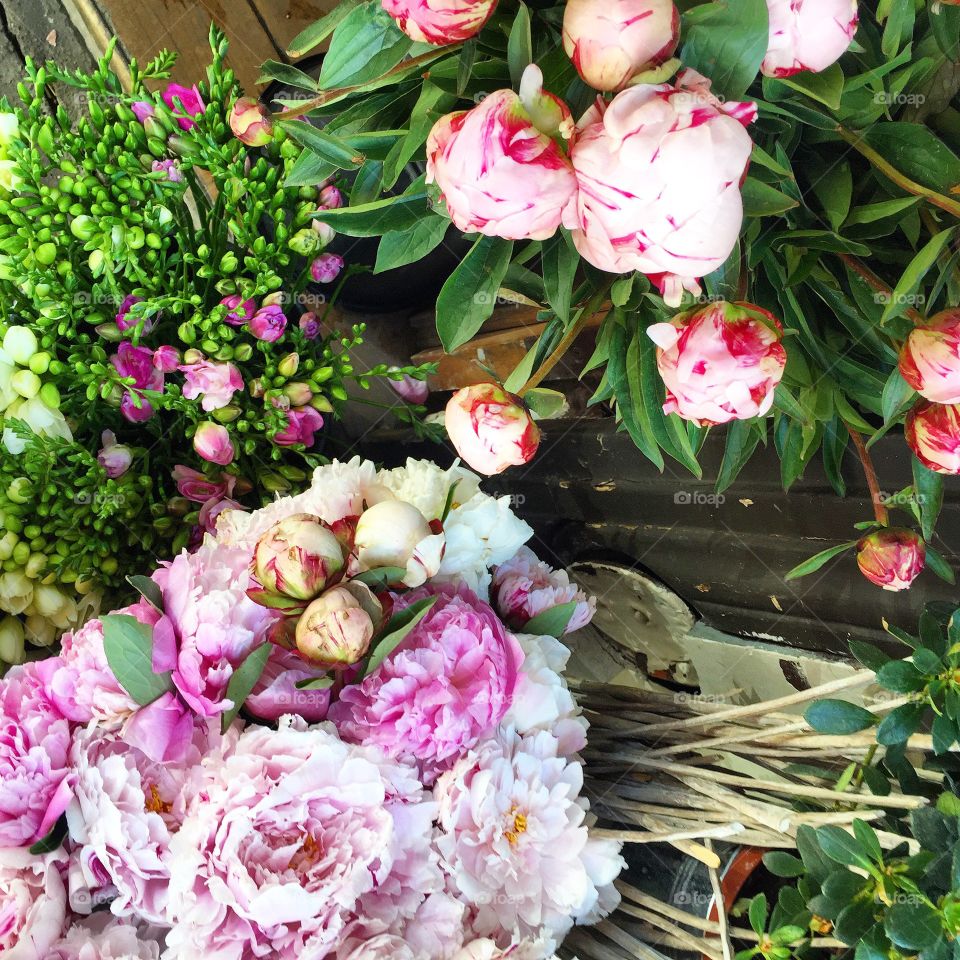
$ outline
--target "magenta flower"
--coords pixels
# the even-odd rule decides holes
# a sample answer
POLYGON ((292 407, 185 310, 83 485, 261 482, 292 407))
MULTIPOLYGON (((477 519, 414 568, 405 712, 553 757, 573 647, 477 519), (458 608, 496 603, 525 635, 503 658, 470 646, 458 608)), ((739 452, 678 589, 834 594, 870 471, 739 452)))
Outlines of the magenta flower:
POLYGON ((162 93, 162 97, 165 103, 176 116, 179 126, 184 130, 190 130, 195 124, 195 120, 190 118, 204 114, 206 107, 195 84, 189 88, 176 83, 170 83, 162 93), (177 106, 175 98, 179 100, 182 107, 177 106))
MULTIPOLYGON (((130 317, 128 316, 133 305, 143 301, 143 298, 135 295, 127 295, 123 300, 115 319, 117 327, 121 332, 134 328, 140 323, 142 318, 136 316, 130 317)), ((151 317, 143 319, 143 332, 146 333, 152 328, 153 324, 151 317)))
POLYGON ((143 390, 162 391, 164 383, 164 374, 153 365, 153 351, 145 347, 135 346, 125 341, 120 343, 116 354, 111 357, 110 361, 120 376, 133 378, 133 383, 126 387, 121 403, 121 411, 125 418, 133 422, 143 422, 152 416, 154 411, 150 402, 139 393, 143 390))
POLYGON ((437 593, 440 598, 397 650, 372 674, 358 684, 347 686, 328 714, 346 741, 378 745, 388 757, 415 757, 421 769, 423 782, 428 785, 499 723, 509 707, 523 653, 514 638, 506 632, 493 610, 465 588, 425 587, 394 599, 397 607, 437 593))
POLYGON ((175 159, 166 159, 162 160, 154 160, 152 164, 152 172, 164 172, 168 181, 175 183, 183 182, 183 175, 179 165, 175 159))
POLYGON ((922 400, 908 412, 904 430, 906 440, 916 457, 929 469, 938 473, 960 475, 960 404, 933 403, 922 400))
POLYGON ((240 295, 234 294, 221 299, 220 304, 228 309, 225 320, 229 324, 235 326, 241 326, 247 323, 254 315, 256 311, 255 301, 251 299, 244 300, 240 295))
POLYGON ((198 425, 193 440, 193 445, 197 454, 206 461, 225 466, 233 461, 235 454, 235 450, 227 428, 221 424, 206 420, 198 425))
POLYGON ((209 412, 226 406, 231 400, 235 392, 243 387, 243 381, 239 371, 232 363, 216 363, 204 359, 195 363, 182 365, 178 369, 185 375, 186 381, 183 391, 183 396, 188 399, 196 399, 202 395, 201 405, 203 410, 209 412))
POLYGON ((66 872, 66 857, 62 849, 43 856, 32 855, 24 848, 8 847, 0 850, 0 954, 11 960, 49 960, 51 947, 61 936, 67 925, 67 896, 64 879, 66 872))
POLYGON ((129 446, 117 443, 115 435, 111 430, 104 430, 101 439, 103 446, 98 454, 98 462, 105 471, 108 478, 114 479, 123 475, 129 468, 132 462, 132 452, 129 446))
POLYGON ((312 407, 307 406, 288 410, 287 415, 287 427, 273 437, 274 442, 282 447, 302 443, 308 448, 313 446, 315 440, 314 433, 323 426, 323 418, 319 412, 312 407))
POLYGON ((236 482, 236 478, 228 473, 221 473, 219 481, 212 480, 202 473, 184 465, 178 463, 171 472, 181 495, 194 502, 203 503, 211 499, 220 499, 232 495, 236 482))
POLYGON ((305 337, 310 340, 314 339, 319 335, 320 327, 316 314, 313 312, 307 312, 300 317, 298 324, 305 337))
POLYGON ((138 120, 142 123, 155 115, 155 108, 153 104, 145 101, 138 101, 131 104, 131 109, 138 120))
POLYGON ((67 807, 72 796, 72 777, 69 771, 70 726, 47 694, 47 678, 57 664, 57 658, 12 667, 0 681, 0 847, 12 847, 32 844, 47 834, 67 807))
POLYGON ((337 187, 328 184, 321 190, 320 197, 320 202, 325 209, 335 209, 343 206, 343 197, 340 191, 337 187))
POLYGON ((269 304, 261 307, 249 321, 249 329, 258 339, 272 343, 280 339, 284 333, 287 323, 287 319, 279 305, 269 304))
POLYGON ((312 261, 310 268, 311 276, 316 283, 329 283, 336 279, 344 267, 344 260, 342 256, 332 253, 322 253, 312 261))
POLYGON ((180 352, 175 347, 168 345, 161 345, 154 351, 153 360, 154 367, 164 373, 171 373, 176 370, 180 363, 181 359, 180 352))

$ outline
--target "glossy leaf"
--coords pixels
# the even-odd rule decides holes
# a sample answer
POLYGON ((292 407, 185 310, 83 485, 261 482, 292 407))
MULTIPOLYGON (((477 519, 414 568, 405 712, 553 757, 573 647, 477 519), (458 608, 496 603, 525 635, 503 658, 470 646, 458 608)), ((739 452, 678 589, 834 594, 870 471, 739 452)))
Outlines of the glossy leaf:
POLYGON ((174 690, 169 673, 155 674, 152 667, 153 647, 152 628, 128 614, 111 614, 102 618, 104 652, 108 663, 118 682, 134 701, 141 706, 147 706, 165 693, 174 690))
POLYGON ((225 734, 260 678, 271 653, 272 647, 271 643, 264 643, 249 654, 239 666, 235 669, 228 682, 226 690, 226 698, 232 701, 232 706, 221 715, 221 731, 225 734))

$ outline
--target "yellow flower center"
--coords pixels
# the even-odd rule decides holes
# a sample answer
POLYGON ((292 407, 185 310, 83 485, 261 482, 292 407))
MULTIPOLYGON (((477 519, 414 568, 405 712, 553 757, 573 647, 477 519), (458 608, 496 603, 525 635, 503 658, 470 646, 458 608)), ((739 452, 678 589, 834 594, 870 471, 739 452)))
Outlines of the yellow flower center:
POLYGON ((518 811, 517 807, 513 807, 508 815, 513 817, 512 827, 504 832, 504 835, 512 847, 516 845, 520 836, 526 832, 528 824, 527 817, 524 813, 518 811))
POLYGON ((322 849, 320 845, 312 834, 306 834, 303 841, 302 845, 289 861, 288 868, 298 872, 304 871, 317 862, 322 854, 322 849))
POLYGON ((145 799, 145 811, 158 814, 167 814, 171 812, 173 807, 172 803, 163 801, 155 784, 151 784, 149 792, 149 796, 145 799))

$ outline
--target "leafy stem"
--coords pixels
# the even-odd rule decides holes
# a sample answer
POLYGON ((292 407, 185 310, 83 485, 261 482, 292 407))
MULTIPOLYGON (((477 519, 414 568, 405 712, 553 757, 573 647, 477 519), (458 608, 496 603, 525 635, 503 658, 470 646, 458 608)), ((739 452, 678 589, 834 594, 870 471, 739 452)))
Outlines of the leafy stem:
POLYGON ((845 424, 859 456, 864 472, 870 494, 876 520, 883 526, 887 526, 889 522, 889 514, 881 495, 876 471, 870 454, 861 435, 848 424, 845 424))

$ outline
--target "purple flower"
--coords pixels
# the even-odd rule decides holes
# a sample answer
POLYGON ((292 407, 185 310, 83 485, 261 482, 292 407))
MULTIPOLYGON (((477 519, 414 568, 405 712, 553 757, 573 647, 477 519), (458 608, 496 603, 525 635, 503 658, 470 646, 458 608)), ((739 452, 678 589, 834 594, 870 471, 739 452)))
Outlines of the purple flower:
POLYGON ((229 325, 241 326, 247 323, 254 315, 256 311, 256 306, 253 299, 244 300, 240 295, 234 294, 221 299, 220 304, 227 307, 228 311, 224 319, 229 325))
POLYGON ((183 175, 176 160, 170 159, 163 160, 154 160, 152 164, 152 170, 155 172, 165 172, 168 180, 175 183, 183 182, 183 175))
POLYGON ((98 455, 98 462, 105 471, 108 478, 115 479, 123 475, 129 468, 132 462, 132 452, 130 447, 116 442, 115 434, 108 429, 102 432, 102 441, 103 445, 98 455))
POLYGON ((306 338, 310 340, 314 339, 319 335, 320 327, 316 314, 313 312, 307 312, 302 315, 298 321, 299 327, 306 338))
POLYGON ((190 130, 195 124, 195 120, 190 118, 204 114, 206 107, 195 84, 190 88, 171 82, 162 93, 162 97, 165 103, 176 116, 179 126, 184 130, 190 130), (182 112, 175 102, 175 98, 179 100, 182 105, 182 112))
POLYGON ((329 283, 336 279, 344 267, 344 260, 342 256, 332 253, 323 253, 312 261, 310 270, 313 280, 318 283, 329 283))
POLYGON ((151 403, 138 392, 143 390, 162 391, 164 384, 164 373, 156 368, 153 362, 154 352, 148 348, 133 345, 125 341, 120 344, 116 353, 109 360, 121 377, 133 379, 133 383, 126 386, 121 403, 121 411, 125 418, 133 422, 142 422, 148 420, 154 413, 151 403))
POLYGON ((153 104, 145 101, 138 101, 131 104, 131 109, 138 120, 142 123, 155 115, 155 109, 153 104))
POLYGON ((181 361, 180 352, 174 346, 164 345, 159 347, 154 351, 153 360, 154 367, 164 373, 171 373, 176 370, 181 361))
POLYGON ((122 302, 119 311, 116 316, 116 324, 118 329, 122 332, 135 327, 142 321, 143 325, 143 333, 148 333, 153 325, 152 318, 143 318, 135 315, 131 317, 129 314, 131 309, 136 303, 143 302, 143 298, 135 295, 127 295, 122 302))
POLYGON ((272 343, 280 339, 285 331, 287 320, 279 305, 269 304, 261 307, 249 321, 249 329, 258 339, 272 343))
POLYGON ((320 197, 320 201, 324 208, 329 209, 340 208, 343 204, 343 198, 339 189, 332 185, 327 185, 321 190, 320 197))
POLYGON ((314 433, 323 426, 323 418, 319 412, 312 407, 306 406, 300 408, 292 409, 287 412, 287 427, 282 431, 277 433, 273 438, 274 443, 281 446, 288 446, 301 443, 308 448, 312 447, 315 441, 314 433))

